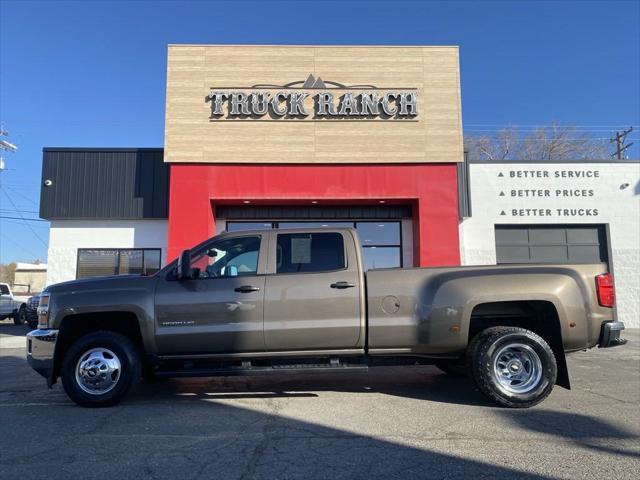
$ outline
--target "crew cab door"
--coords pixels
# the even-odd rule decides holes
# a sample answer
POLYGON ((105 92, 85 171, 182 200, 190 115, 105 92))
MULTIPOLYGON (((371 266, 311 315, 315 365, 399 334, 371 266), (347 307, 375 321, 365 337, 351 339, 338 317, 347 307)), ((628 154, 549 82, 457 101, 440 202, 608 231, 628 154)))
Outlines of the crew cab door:
POLYGON ((200 354, 249 352, 264 351, 263 322, 263 301, 265 290, 265 277, 267 241, 262 241, 262 235, 226 235, 215 238, 191 252, 191 267, 194 272, 193 278, 178 280, 172 271, 160 280, 156 290, 155 303, 156 341, 159 354, 200 354))
POLYGON ((2 283, 0 286, 0 314, 4 315, 9 314, 13 312, 13 301, 12 297, 11 292, 7 284, 2 283))
POLYGON ((364 331, 363 278, 353 235, 349 230, 334 232, 323 231, 299 232, 282 230, 272 233, 264 309, 264 332, 267 351, 332 350, 343 350, 362 349, 364 345, 364 331))

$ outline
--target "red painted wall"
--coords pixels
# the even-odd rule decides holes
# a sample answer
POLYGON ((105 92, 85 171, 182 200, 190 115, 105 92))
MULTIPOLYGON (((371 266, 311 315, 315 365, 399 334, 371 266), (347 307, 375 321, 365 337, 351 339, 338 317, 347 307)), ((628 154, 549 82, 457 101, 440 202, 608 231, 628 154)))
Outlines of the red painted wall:
POLYGON ((337 165, 268 165, 172 164, 170 168, 170 187, 168 260, 175 258, 181 250, 188 248, 215 234, 215 204, 243 204, 244 200, 255 204, 299 204, 310 205, 312 200, 317 200, 319 204, 367 204, 378 205, 381 199, 387 204, 413 204, 414 260, 417 266, 459 265, 458 209, 457 200, 457 177, 455 164, 337 165))

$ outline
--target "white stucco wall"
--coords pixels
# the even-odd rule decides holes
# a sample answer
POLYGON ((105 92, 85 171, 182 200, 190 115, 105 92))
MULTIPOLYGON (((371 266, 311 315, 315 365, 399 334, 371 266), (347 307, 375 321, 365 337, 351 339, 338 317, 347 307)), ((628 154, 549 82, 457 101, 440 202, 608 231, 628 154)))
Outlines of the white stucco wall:
POLYGON ((561 164, 501 163, 470 164, 472 217, 461 222, 460 229, 461 260, 464 265, 496 264, 495 237, 495 224, 608 224, 610 235, 609 239, 616 285, 618 316, 629 327, 640 327, 640 163, 565 163, 561 164))
POLYGON ((161 220, 56 220, 51 222, 49 238, 47 285, 64 281, 76 279, 77 250, 81 248, 161 248, 161 260, 164 265, 167 248, 167 234, 168 220, 161 220))

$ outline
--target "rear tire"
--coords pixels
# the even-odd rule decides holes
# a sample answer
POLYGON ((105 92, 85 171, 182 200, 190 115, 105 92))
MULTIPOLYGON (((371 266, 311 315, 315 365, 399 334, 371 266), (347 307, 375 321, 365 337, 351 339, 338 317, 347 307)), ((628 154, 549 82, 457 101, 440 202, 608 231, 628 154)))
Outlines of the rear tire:
POLYGON ((98 331, 84 336, 71 345, 64 358, 62 367, 61 376, 63 387, 68 396, 77 404, 86 407, 106 407, 118 404, 139 380, 141 375, 141 364, 138 352, 132 341, 125 336, 117 333, 105 331, 98 331))
POLYGON ((468 356, 469 368, 471 375, 479 390, 498 405, 513 408, 528 408, 541 402, 550 394, 556 382, 557 372, 556 360, 551 348, 543 338, 531 331, 517 327, 493 327, 480 332, 469 345, 468 356))
POLYGON ((26 306, 22 304, 16 313, 13 317, 14 323, 16 325, 22 325, 26 322, 27 318, 26 306))

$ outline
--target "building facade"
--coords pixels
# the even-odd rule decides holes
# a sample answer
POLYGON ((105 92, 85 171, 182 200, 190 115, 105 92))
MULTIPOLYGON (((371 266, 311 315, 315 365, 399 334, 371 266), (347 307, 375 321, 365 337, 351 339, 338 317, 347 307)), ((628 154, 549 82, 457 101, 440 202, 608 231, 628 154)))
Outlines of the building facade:
POLYGON ((460 243, 462 264, 469 265, 520 263, 606 263, 615 276, 619 318, 628 326, 640 327, 640 162, 615 162, 606 163, 582 162, 557 163, 541 162, 493 162, 471 163, 469 167, 469 186, 472 215, 460 222, 460 243))
POLYGON ((309 226, 354 226, 360 234, 366 268, 428 266, 488 263, 603 261, 619 275, 621 314, 628 324, 637 324, 638 292, 630 268, 638 263, 638 230, 632 222, 622 226, 624 216, 638 209, 638 163, 618 164, 613 168, 586 164, 542 165, 467 164, 463 154, 458 47, 311 47, 171 45, 168 52, 164 149, 88 149, 48 148, 44 150, 41 216, 51 221, 48 283, 101 274, 152 273, 183 250, 223 230, 309 226), (549 196, 540 195, 522 190, 549 190, 549 196))
POLYGON ((41 292, 46 285, 47 275, 47 264, 39 263, 30 263, 18 262, 14 273, 13 292, 17 294, 32 294, 41 292))
POLYGON ((45 148, 43 152, 42 183, 40 201, 40 216, 50 221, 47 284, 92 276, 132 273, 154 274, 165 262, 167 251, 167 231, 169 168, 163 161, 163 149, 107 149, 45 148))
POLYGON ((458 47, 320 47, 171 45, 168 54, 164 160, 171 165, 168 252, 170 257, 222 229, 246 228, 250 222, 280 228, 294 222, 314 225, 346 223, 370 234, 364 249, 368 264, 378 266, 459 264, 456 165, 463 160, 458 47))

